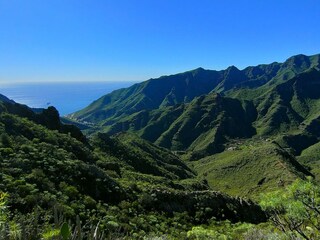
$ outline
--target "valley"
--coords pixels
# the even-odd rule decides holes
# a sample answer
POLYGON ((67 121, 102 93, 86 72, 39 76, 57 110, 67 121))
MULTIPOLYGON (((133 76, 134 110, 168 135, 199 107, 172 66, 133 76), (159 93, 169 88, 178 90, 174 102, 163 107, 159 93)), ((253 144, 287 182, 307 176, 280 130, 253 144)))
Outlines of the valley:
POLYGON ((89 239, 92 229, 96 229, 96 239, 142 239, 148 237, 164 237, 170 239, 198 239, 201 234, 218 239, 251 239, 247 237, 264 231, 267 236, 274 234, 281 239, 286 239, 287 233, 296 234, 295 230, 278 230, 271 224, 273 215, 265 204, 266 198, 272 203, 272 199, 268 194, 281 191, 286 192, 292 186, 312 183, 316 187, 320 179, 319 163, 320 95, 318 90, 320 86, 320 55, 306 56, 297 54, 283 63, 264 64, 240 70, 233 66, 221 71, 205 70, 201 68, 179 74, 152 79, 107 94, 81 110, 64 117, 52 106, 46 109, 33 109, 0 95, 0 187, 2 204, 10 208, 3 208, 2 218, 11 220, 10 229, 17 223, 24 228, 28 239, 44 239, 48 236, 59 237, 64 226, 76 238, 82 235, 89 239))

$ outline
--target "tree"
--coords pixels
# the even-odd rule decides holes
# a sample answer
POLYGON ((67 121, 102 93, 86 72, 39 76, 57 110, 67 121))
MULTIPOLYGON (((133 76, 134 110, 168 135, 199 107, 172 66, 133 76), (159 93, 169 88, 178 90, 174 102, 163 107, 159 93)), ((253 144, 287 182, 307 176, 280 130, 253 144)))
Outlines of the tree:
POLYGON ((271 221, 283 232, 292 237, 296 237, 300 236, 304 239, 320 239, 320 187, 314 183, 310 177, 305 181, 298 179, 291 185, 284 190, 280 190, 275 192, 264 195, 260 204, 269 216, 271 221))
POLYGON ((0 142, 1 142, 3 146, 7 147, 11 147, 12 145, 12 141, 9 135, 5 133, 2 133, 0 136, 0 142))

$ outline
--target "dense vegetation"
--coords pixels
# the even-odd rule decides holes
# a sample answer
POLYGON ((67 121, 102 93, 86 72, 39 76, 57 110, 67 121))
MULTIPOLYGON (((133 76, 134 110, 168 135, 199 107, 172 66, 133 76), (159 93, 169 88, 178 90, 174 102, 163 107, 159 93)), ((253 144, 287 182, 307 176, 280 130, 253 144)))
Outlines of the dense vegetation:
POLYGON ((27 239, 48 239, 55 237, 66 239, 263 239, 318 239, 320 235, 320 192, 319 188, 320 128, 320 55, 309 56, 297 55, 284 62, 261 65, 240 70, 233 66, 221 71, 199 69, 175 75, 152 79, 125 89, 120 89, 99 99, 86 108, 60 120, 59 114, 53 106, 46 109, 32 109, 14 102, 0 94, 0 237, 10 236, 13 240, 23 236, 27 239))
POLYGON ((320 214, 319 210, 320 200, 320 189, 318 185, 313 184, 310 177, 308 181, 302 181, 298 180, 296 181, 284 191, 280 190, 270 193, 264 195, 261 204, 270 216, 270 219, 279 230, 294 239, 300 238, 305 239, 319 239, 320 235, 320 214))
POLYGON ((67 232, 89 237, 92 229, 107 237, 139 238, 145 236, 158 236, 165 235, 177 238, 185 238, 194 225, 206 224, 215 220, 229 220, 234 223, 241 222, 259 223, 266 220, 265 215, 258 205, 244 199, 231 197, 221 193, 209 190, 207 183, 196 178, 195 173, 178 157, 167 150, 139 138, 135 135, 122 133, 111 138, 105 134, 97 134, 88 139, 75 127, 64 125, 60 122, 58 113, 53 107, 35 112, 25 106, 8 101, 1 101, 0 106, 0 188, 2 205, 0 229, 2 236, 25 236, 29 239, 46 238, 67 232))

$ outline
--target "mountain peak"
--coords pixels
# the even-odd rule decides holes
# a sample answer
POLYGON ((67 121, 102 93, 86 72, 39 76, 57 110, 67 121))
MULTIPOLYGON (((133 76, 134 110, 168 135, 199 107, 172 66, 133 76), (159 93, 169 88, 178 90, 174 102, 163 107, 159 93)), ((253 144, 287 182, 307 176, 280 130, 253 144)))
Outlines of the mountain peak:
POLYGON ((205 71, 205 69, 201 67, 199 67, 195 69, 190 71, 191 73, 196 74, 200 73, 205 71))
POLYGON ((230 85, 242 82, 245 78, 244 74, 236 67, 233 65, 229 67, 225 70, 224 76, 225 74, 225 84, 227 84, 226 89, 232 88, 232 86, 230 85))
POLYGON ((194 71, 204 71, 205 69, 201 67, 197 67, 199 68, 194 69, 194 71))
POLYGON ((307 58, 309 57, 303 54, 296 54, 298 55, 294 55, 288 58, 287 60, 292 59, 296 59, 307 58))
POLYGON ((226 70, 232 71, 230 70, 235 71, 240 71, 236 66, 233 65, 229 66, 226 70))
POLYGON ((301 54, 297 55, 296 55, 289 58, 285 61, 285 65, 286 64, 293 66, 300 66, 304 64, 310 64, 310 58, 308 56, 301 54))

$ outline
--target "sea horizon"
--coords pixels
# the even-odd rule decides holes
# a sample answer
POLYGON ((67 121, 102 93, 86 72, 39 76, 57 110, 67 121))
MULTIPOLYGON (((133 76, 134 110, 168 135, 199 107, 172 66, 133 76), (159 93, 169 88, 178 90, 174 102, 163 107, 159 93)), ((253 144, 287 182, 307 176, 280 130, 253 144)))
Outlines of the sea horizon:
POLYGON ((79 110, 87 106, 95 100, 115 90, 128 87, 138 82, 136 81, 107 81, 105 82, 101 81, 89 82, 81 81, 77 82, 72 81, 68 82, 15 82, 9 83, 11 82, 0 83, 0 94, 1 94, 18 103, 27 105, 32 108, 46 108, 53 105, 59 112, 61 117, 79 110))

